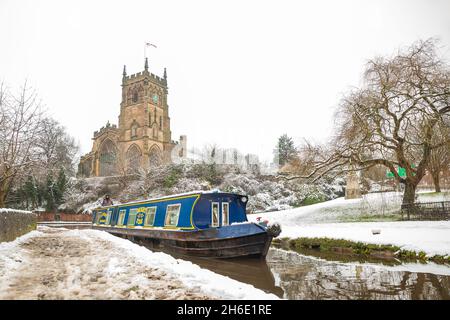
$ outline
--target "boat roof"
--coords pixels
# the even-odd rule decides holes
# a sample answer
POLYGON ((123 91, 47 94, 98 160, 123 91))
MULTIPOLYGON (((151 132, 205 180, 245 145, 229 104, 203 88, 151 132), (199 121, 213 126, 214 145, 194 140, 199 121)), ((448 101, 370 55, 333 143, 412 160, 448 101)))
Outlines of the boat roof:
POLYGON ((175 194, 170 195, 145 199, 132 201, 124 203, 122 203, 110 206, 101 206, 97 208, 93 209, 94 210, 95 210, 114 207, 119 206, 128 206, 134 204, 150 201, 159 200, 169 199, 177 197, 181 197, 186 196, 204 194, 230 194, 240 196, 244 196, 236 193, 226 192, 221 191, 218 189, 213 189, 211 190, 196 190, 188 192, 175 194))

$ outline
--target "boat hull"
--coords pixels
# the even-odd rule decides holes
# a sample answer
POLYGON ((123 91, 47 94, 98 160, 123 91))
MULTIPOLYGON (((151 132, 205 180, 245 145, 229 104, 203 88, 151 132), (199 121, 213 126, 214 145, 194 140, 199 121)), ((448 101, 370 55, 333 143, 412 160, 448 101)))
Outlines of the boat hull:
POLYGON ((128 239, 151 249, 155 249, 172 252, 179 254, 199 257, 220 258, 252 257, 263 258, 266 256, 272 240, 272 236, 268 234, 264 228, 252 223, 235 225, 218 228, 213 228, 201 230, 183 231, 152 229, 118 228, 113 227, 93 226, 93 229, 106 231, 117 236, 128 239))

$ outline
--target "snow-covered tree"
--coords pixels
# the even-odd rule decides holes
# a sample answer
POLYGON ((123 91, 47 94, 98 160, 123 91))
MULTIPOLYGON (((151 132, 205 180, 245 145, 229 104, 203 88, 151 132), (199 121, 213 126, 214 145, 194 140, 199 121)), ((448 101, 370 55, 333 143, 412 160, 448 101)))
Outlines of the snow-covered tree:
POLYGON ((26 82, 16 96, 4 84, 0 84, 0 207, 4 207, 6 202, 10 205, 32 209, 42 204, 42 198, 48 198, 45 187, 49 174, 54 181, 62 169, 65 176, 73 176, 75 172, 74 168, 78 147, 74 140, 58 122, 46 116, 38 99, 36 91, 32 90, 26 82))
POLYGON ((16 181, 27 173, 29 169, 36 165, 39 159, 36 142, 41 131, 41 126, 43 115, 41 106, 37 98, 37 94, 25 83, 17 95, 12 95, 5 84, 0 84, 0 207, 4 207, 6 199, 16 181))
POLYGON ((293 160, 297 152, 293 139, 286 134, 284 134, 278 138, 278 141, 274 151, 275 159, 275 163, 278 159, 278 163, 280 167, 284 166, 286 164, 290 161, 293 160))

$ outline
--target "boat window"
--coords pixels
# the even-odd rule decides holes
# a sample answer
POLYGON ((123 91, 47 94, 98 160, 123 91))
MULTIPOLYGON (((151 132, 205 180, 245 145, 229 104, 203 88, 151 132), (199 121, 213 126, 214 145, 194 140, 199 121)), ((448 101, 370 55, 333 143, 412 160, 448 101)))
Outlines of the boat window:
POLYGON ((103 224, 105 221, 106 213, 105 211, 101 211, 97 213, 97 218, 96 216, 97 224, 103 224))
POLYGON ((222 225, 229 225, 229 203, 227 202, 223 202, 222 205, 222 225))
POLYGON ((119 215, 118 221, 117 225, 121 225, 120 226, 124 225, 124 222, 126 210, 120 210, 119 215))
POLYGON ((108 213, 107 215, 105 224, 108 225, 110 224, 111 218, 113 214, 113 209, 108 209, 108 213))
POLYGON ((212 220, 211 225, 212 227, 216 227, 219 226, 219 203, 217 202, 213 202, 212 205, 212 220))
POLYGON ((154 224, 155 216, 157 207, 155 206, 153 207, 151 207, 147 208, 146 212, 145 225, 148 226, 153 226, 154 224))
POLYGON ((167 206, 165 224, 167 226, 176 226, 178 223, 179 216, 181 204, 175 204, 173 205, 169 205, 167 206))
POLYGON ((127 223, 128 226, 134 226, 136 221, 137 208, 136 210, 136 208, 134 209, 130 209, 130 210, 127 223))

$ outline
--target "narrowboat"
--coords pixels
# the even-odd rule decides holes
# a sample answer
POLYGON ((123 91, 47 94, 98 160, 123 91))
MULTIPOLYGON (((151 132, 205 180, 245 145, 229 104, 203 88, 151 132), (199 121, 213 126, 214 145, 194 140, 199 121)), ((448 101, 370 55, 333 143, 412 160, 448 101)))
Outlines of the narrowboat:
POLYGON ((249 257, 256 257, 265 258, 273 237, 279 236, 280 230, 279 226, 269 227, 265 224, 252 223, 247 220, 246 209, 248 196, 231 193, 201 191, 146 200, 146 201, 115 205, 108 207, 101 207, 93 211, 92 228, 106 231, 114 235, 125 238, 150 248, 172 251, 179 254, 201 257, 222 258, 249 257))

